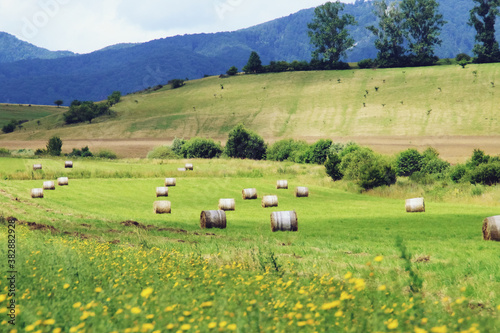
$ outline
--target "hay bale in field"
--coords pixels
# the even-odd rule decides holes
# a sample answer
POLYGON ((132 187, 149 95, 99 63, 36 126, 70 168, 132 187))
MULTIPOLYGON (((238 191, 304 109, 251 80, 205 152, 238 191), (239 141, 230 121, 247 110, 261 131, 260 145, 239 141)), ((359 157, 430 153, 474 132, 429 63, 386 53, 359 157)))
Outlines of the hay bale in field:
POLYGON ((55 185, 54 181, 46 181, 44 182, 43 183, 43 189, 46 190, 55 190, 55 185))
POLYGON ((211 210, 207 211, 202 211, 200 217, 200 225, 202 229, 209 228, 214 228, 225 229, 226 227, 226 215, 225 211, 221 210, 211 210))
POLYGON ((228 211, 234 211, 235 209, 235 199, 229 198, 231 199, 220 199, 219 201, 218 208, 219 210, 228 211))
POLYGON ((277 207, 278 205, 278 197, 275 195, 269 195, 267 196, 263 196, 262 200, 262 204, 261 202, 263 208, 273 207, 277 207))
POLYGON ((69 183, 68 177, 61 177, 57 179, 58 185, 61 186, 67 186, 69 183))
POLYGON ((309 191, 307 187, 296 187, 295 192, 295 197, 308 197, 309 195, 309 191))
POLYGON ((156 197, 168 197, 168 187, 156 187, 156 197))
POLYGON ((166 178, 165 181, 165 186, 168 187, 176 186, 176 178, 166 178))
POLYGON ((34 164, 33 166, 33 170, 41 170, 42 168, 42 164, 34 164))
POLYGON ((425 212, 425 209, 424 198, 414 198, 412 199, 408 199, 407 198, 405 208, 406 206, 406 212, 425 212))
POLYGON ((154 204, 154 213, 159 214, 171 214, 171 202, 169 201, 155 201, 154 204))
POLYGON ((278 180, 277 182, 276 189, 288 189, 288 181, 286 180, 278 180))
POLYGON ((298 231, 298 220, 297 215, 295 211, 283 211, 279 212, 273 212, 271 215, 271 228, 273 232, 280 231, 298 231))
POLYGON ((487 217, 489 218, 484 219, 482 229, 483 235, 483 239, 485 240, 489 240, 500 241, 500 215, 496 215, 498 216, 487 217))
POLYGON ((243 189, 242 192, 242 197, 244 200, 257 199, 257 190, 254 188, 249 188, 247 189, 243 189))
POLYGON ((177 171, 181 172, 185 172, 186 170, 186 168, 178 168, 177 171))
POLYGON ((185 169, 188 170, 194 170, 193 165, 194 164, 188 163, 185 164, 185 169))
POLYGON ((34 198, 42 198, 44 197, 43 190, 42 188, 33 188, 35 189, 31 189, 31 197, 34 198))
POLYGON ((65 168, 73 168, 73 162, 71 161, 65 161, 65 168))

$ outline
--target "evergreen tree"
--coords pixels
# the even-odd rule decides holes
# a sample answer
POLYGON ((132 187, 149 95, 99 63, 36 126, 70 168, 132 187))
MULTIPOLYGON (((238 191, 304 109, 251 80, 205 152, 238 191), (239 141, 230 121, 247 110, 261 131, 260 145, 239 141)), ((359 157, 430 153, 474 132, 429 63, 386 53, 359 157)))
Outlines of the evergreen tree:
POLYGON ((308 25, 310 41, 316 48, 312 53, 313 59, 321 59, 331 65, 337 64, 341 58, 346 56, 346 51, 354 46, 354 39, 350 37, 349 33, 346 28, 348 26, 358 24, 352 15, 346 14, 339 16, 339 14, 344 8, 344 4, 337 1, 336 3, 329 2, 315 8, 313 21, 308 25))
POLYGON ((257 52, 253 51, 252 51, 250 55, 249 59, 247 63, 243 68, 243 71, 248 74, 251 73, 255 74, 258 73, 262 72, 263 69, 261 60, 257 52))
POLYGON ((470 18, 468 23, 475 28, 476 32, 475 40, 477 42, 473 48, 473 52, 476 57, 474 61, 478 63, 488 63, 500 61, 500 52, 499 45, 495 38, 495 24, 496 18, 499 14, 500 0, 472 0, 477 4, 470 12, 470 18))

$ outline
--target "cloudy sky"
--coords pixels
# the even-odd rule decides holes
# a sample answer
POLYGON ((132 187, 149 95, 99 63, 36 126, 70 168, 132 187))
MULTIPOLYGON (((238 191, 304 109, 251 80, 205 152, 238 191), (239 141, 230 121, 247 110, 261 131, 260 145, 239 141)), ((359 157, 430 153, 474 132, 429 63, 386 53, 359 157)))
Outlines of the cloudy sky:
MULTIPOLYGON (((114 44, 126 42, 142 42, 174 35, 207 32, 230 31, 247 27, 285 16, 303 9, 318 6, 327 0, 157 0, 0 0, 0 30, 14 35, 20 39, 50 50, 68 50, 80 53, 87 53, 114 44)), ((343 0, 343 2, 352 2, 355 0, 343 0)))

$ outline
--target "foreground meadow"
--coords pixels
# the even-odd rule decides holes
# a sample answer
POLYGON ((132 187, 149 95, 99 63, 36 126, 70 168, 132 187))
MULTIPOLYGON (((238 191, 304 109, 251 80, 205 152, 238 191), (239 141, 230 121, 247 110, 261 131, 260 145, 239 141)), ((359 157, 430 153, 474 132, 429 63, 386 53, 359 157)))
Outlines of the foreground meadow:
MULTIPOLYGON (((500 214, 494 205, 478 201, 426 200, 426 213, 408 215, 398 194, 379 196, 346 191, 326 178, 323 166, 231 160, 194 161, 194 172, 177 172, 185 161, 75 161, 74 169, 63 169, 64 160, 50 159, 39 160, 2 158, 0 164, 0 212, 3 231, 16 218, 16 292, 17 311, 16 326, 9 325, 7 315, 0 323, 0 331, 37 332, 207 332, 215 331, 268 332, 495 332, 500 330, 500 243, 482 241, 481 227, 484 217, 500 214), (235 198, 237 210, 227 212, 227 229, 200 230, 199 216, 202 210, 217 209, 218 198, 235 198), (172 202, 172 215, 154 215, 155 187, 162 186, 165 177, 177 177, 177 186, 170 188, 168 200, 172 202), (271 211, 296 210, 299 232, 270 232, 271 211), (69 186, 46 192, 44 199, 31 199, 29 190, 60 176, 70 176, 69 186), (268 194, 279 195, 279 207, 261 208, 261 197, 268 194), (257 188, 259 200, 242 200, 240 190, 251 187, 257 188), (309 186, 310 195, 306 198, 294 198, 295 186, 309 186), (289 189, 278 191, 275 187, 278 179, 288 179, 289 189), (32 171, 31 165, 40 162, 44 171, 32 171)), ((6 314, 8 284, 7 263, 7 231, 0 233, 1 252, 0 313, 6 314)))

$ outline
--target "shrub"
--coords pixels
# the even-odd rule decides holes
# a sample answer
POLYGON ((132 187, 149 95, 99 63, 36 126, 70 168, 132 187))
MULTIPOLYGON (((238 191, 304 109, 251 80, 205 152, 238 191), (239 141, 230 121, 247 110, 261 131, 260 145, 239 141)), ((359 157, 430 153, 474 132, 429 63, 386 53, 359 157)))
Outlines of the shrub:
POLYGON ((180 157, 180 151, 179 154, 176 154, 171 147, 167 146, 161 146, 155 148, 147 154, 147 158, 152 159, 176 159, 180 157))
POLYGON ((173 90, 174 89, 184 86, 184 80, 180 79, 173 79, 169 81, 168 80, 168 84, 170 84, 173 90))
POLYGON ((500 182, 500 163, 496 162, 495 163, 481 164, 475 169, 471 171, 470 180, 472 184, 479 184, 491 186, 496 184, 500 182))
POLYGON ((5 134, 14 132, 18 124, 18 121, 14 120, 11 120, 10 122, 2 127, 2 130, 5 134))
POLYGON ((335 181, 343 179, 343 175, 341 171, 340 172, 340 167, 341 159, 338 154, 334 153, 335 154, 329 154, 325 164, 326 173, 335 181))
POLYGON ((246 130, 242 124, 240 124, 233 128, 229 134, 227 143, 224 151, 227 156, 237 158, 245 158, 259 160, 264 159, 267 147, 262 137, 251 131, 246 130))
POLYGON ((40 156, 47 155, 47 150, 43 149, 36 149, 34 153, 35 156, 40 156))
POLYGON ((416 149, 410 148, 398 154, 396 160, 396 169, 397 175, 402 176, 411 176, 415 172, 417 172, 421 170, 422 163, 423 157, 416 149))
POLYGON ((176 137, 173 141, 172 144, 171 148, 174 153, 179 156, 182 156, 182 147, 186 142, 186 140, 182 139, 176 137))
POLYGON ((47 149, 47 153, 52 156, 60 156, 61 154, 62 146, 63 144, 61 139, 57 136, 52 136, 54 137, 50 138, 48 142, 46 147, 47 149))
POLYGON ((353 181, 365 190, 384 185, 393 185, 396 181, 396 171, 388 161, 381 156, 375 154, 371 149, 358 147, 360 148, 353 149, 343 157, 340 166, 340 170, 346 178, 353 181))
POLYGON ((459 53, 455 58, 455 59, 457 62, 457 63, 462 61, 465 60, 466 62, 470 62, 471 61, 471 57, 465 53, 459 53))
POLYGON ((426 174, 440 174, 444 173, 449 167, 451 165, 447 162, 438 158, 433 158, 424 162, 421 171, 422 172, 426 174))
POLYGON ((9 150, 5 148, 0 148, 0 157, 6 157, 11 156, 11 154, 10 150, 9 150))
POLYGON ((452 181, 456 183, 457 183, 461 182, 465 180, 469 170, 468 169, 465 164, 457 164, 456 166, 452 167, 449 174, 452 181))
POLYGON ((90 151, 88 146, 85 146, 84 148, 78 149, 73 148, 72 152, 68 154, 68 157, 93 157, 93 155, 90 151))
POLYGON ((371 59, 365 59, 358 62, 358 66, 360 69, 373 68, 375 65, 374 61, 371 59))
POLYGON ((295 161, 295 157, 297 152, 305 150, 309 147, 307 143, 303 141, 295 141, 292 139, 284 139, 274 143, 274 144, 268 147, 266 155, 268 160, 279 161, 284 161, 286 160, 295 161))
POLYGON ((116 153, 115 153, 110 150, 105 149, 101 149, 95 156, 99 158, 106 159, 117 159, 117 157, 116 153))
POLYGON ((310 146, 306 154, 306 163, 320 164, 324 164, 327 158, 328 153, 330 148, 332 144, 332 140, 328 139, 321 139, 317 141, 317 142, 310 146))
POLYGON ((483 150, 478 149, 474 149, 471 159, 466 162, 467 167, 471 168, 471 169, 476 167, 482 164, 488 163, 490 159, 490 156, 485 154, 483 150))
POLYGON ((215 143, 212 139, 206 139, 195 137, 186 142, 182 147, 181 151, 183 156, 187 158, 206 158, 210 159, 212 158, 219 157, 222 153, 223 149, 219 143, 215 143))

